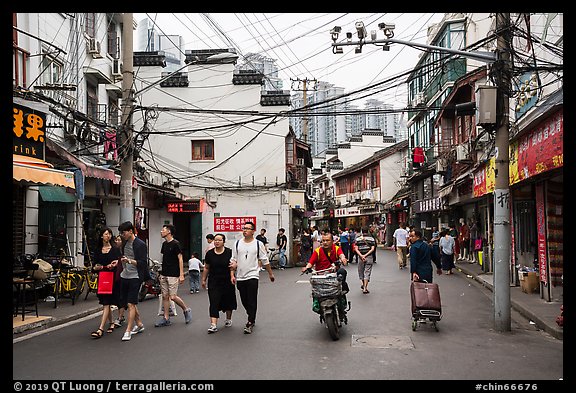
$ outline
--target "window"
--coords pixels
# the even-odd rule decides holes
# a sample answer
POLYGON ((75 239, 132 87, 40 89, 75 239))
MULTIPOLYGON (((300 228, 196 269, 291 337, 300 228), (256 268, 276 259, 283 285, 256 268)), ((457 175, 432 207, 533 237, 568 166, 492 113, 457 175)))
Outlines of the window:
POLYGON ((117 126, 119 123, 119 116, 120 110, 118 104, 118 100, 114 98, 110 97, 109 96, 108 115, 108 122, 110 125, 117 126))
POLYGON ((96 24, 96 14, 94 13, 86 13, 85 16, 86 19, 85 24, 85 30, 86 34, 90 37, 95 38, 96 34, 95 28, 96 24))
POLYGON ((109 22, 109 25, 107 35, 107 39, 108 43, 107 47, 107 52, 113 59, 118 59, 120 54, 119 42, 119 38, 117 34, 116 28, 116 24, 109 22))
POLYGON ((98 120, 98 100, 97 87, 87 83, 87 115, 90 119, 94 120, 98 120))
POLYGON ((42 85, 49 83, 57 84, 55 83, 63 83, 62 73, 63 68, 61 64, 57 62, 51 57, 45 55, 43 58, 41 68, 43 71, 41 78, 42 85))
POLYGON ((214 160, 214 140, 196 140, 192 142, 192 160, 214 160))

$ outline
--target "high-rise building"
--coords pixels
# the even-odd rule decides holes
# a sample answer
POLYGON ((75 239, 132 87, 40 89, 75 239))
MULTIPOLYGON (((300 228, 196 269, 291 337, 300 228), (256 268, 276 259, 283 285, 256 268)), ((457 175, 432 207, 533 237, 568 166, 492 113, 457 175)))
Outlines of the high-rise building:
POLYGON ((135 46, 135 51, 149 52, 154 51, 160 51, 164 52, 166 62, 166 66, 163 72, 174 72, 183 66, 185 57, 183 37, 178 35, 166 35, 161 33, 150 19, 146 18, 139 22, 136 30, 137 42, 135 46))

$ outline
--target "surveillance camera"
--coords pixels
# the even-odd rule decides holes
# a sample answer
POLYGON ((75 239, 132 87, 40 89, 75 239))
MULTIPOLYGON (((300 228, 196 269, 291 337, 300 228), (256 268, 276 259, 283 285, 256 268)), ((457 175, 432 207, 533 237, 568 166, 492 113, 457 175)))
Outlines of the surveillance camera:
POLYGON ((347 39, 350 41, 352 38, 352 34, 351 32, 347 32, 346 35, 347 39))
POLYGON ((371 40, 373 40, 373 41, 377 39, 377 34, 376 30, 371 30, 371 40))
POLYGON ((334 26, 334 28, 329 32, 332 34, 339 34, 341 31, 341 27, 339 26, 334 26))
POLYGON ((363 39, 367 36, 367 32, 363 22, 359 21, 355 23, 356 30, 357 28, 358 37, 361 41, 363 39))
POLYGON ((395 29, 395 24, 387 23, 379 23, 378 25, 379 29, 383 30, 387 29, 391 30, 395 29))

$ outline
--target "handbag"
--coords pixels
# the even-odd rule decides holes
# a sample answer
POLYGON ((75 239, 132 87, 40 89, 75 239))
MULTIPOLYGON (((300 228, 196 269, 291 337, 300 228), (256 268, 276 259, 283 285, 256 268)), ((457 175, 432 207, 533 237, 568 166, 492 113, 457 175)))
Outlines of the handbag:
POLYGON ((113 290, 114 276, 114 271, 101 271, 99 274, 98 281, 97 294, 112 294, 113 290))
POLYGON ((474 251, 481 251, 482 249, 482 239, 480 238, 474 240, 474 251))

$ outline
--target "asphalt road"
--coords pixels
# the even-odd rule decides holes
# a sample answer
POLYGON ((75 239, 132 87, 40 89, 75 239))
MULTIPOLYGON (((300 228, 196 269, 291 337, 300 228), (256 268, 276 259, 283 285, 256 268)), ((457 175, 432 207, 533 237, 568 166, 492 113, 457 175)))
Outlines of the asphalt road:
POLYGON ((513 311, 512 332, 494 332, 490 293, 462 274, 435 276, 434 280, 440 285, 443 313, 437 333, 428 323, 412 332, 411 325, 408 270, 398 270, 393 251, 378 250, 378 262, 373 269, 369 295, 362 295, 355 265, 348 265, 348 280, 351 290, 348 299, 352 304, 347 325, 342 328, 340 341, 333 341, 311 308, 310 287, 306 275, 301 276, 298 268, 275 271, 276 281, 271 284, 265 272, 261 273, 258 313, 254 333, 250 335, 242 334, 246 316, 238 295, 239 309, 233 314, 233 327, 223 328, 223 315, 219 322, 219 333, 207 335, 209 325, 207 293, 189 294, 187 281, 178 292, 193 310, 193 321, 186 326, 181 310, 170 327, 154 328, 159 303, 152 297, 139 305, 146 330, 126 342, 121 341, 122 331, 118 329, 96 341, 89 336, 97 327, 98 319, 90 319, 13 344, 13 380, 197 380, 208 381, 239 380, 428 380, 503 381, 526 383, 533 381, 557 381, 563 379, 563 342, 535 328, 525 319, 513 311))

